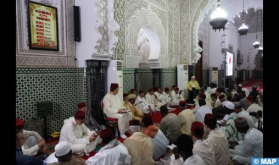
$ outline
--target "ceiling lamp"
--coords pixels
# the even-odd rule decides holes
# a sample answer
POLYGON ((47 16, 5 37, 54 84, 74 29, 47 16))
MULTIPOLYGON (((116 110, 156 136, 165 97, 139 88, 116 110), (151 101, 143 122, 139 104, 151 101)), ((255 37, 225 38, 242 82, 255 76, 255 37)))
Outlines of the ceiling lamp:
POLYGON ((248 30, 248 26, 246 26, 244 22, 245 22, 244 13, 245 15, 244 6, 244 0, 243 1, 243 5, 242 20, 242 24, 239 29, 238 32, 240 36, 243 35, 247 35, 248 30))
POLYGON ((258 19, 258 10, 257 12, 257 16, 256 29, 256 40, 253 45, 254 48, 256 49, 260 47, 260 44, 257 40, 257 33, 258 19))
POLYGON ((220 32, 221 29, 225 30, 225 25, 228 21, 227 17, 227 13, 222 9, 221 10, 220 4, 220 0, 217 0, 218 5, 215 11, 211 14, 210 19, 211 17, 210 25, 211 25, 213 30, 215 30, 215 31, 219 29, 220 32))
POLYGON ((260 46, 258 49, 258 52, 261 52, 259 53, 263 52, 263 47, 260 46))

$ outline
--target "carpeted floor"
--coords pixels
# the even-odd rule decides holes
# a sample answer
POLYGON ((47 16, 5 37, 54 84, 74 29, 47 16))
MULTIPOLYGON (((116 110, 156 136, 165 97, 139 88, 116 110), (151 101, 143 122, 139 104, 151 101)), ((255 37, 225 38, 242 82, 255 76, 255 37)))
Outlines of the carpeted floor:
POLYGON ((251 79, 244 82, 241 82, 243 88, 246 88, 250 91, 252 91, 252 87, 255 85, 259 86, 258 87, 257 91, 259 92, 259 91, 263 89, 263 79, 251 79))

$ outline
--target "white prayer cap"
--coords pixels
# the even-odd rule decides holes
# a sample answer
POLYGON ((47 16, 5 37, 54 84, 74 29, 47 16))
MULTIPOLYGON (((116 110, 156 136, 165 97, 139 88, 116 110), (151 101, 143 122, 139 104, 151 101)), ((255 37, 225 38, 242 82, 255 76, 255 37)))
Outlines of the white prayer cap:
POLYGON ((230 102, 231 101, 226 101, 224 104, 224 106, 228 108, 229 109, 234 110, 235 108, 235 107, 234 103, 230 102))
POLYGON ((195 76, 190 77, 193 78, 195 78, 195 76))
POLYGON ((242 84, 237 85, 240 87, 242 87, 242 84))
POLYGON ((64 142, 59 142, 55 147, 55 155, 58 157, 63 156, 69 153, 71 149, 69 143, 66 141, 62 141, 64 142))

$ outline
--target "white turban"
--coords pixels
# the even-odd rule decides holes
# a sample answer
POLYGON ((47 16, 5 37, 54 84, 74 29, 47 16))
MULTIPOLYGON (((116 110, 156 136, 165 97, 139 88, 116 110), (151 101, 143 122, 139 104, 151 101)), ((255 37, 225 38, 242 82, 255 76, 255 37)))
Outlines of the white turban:
POLYGON ((55 154, 58 158, 59 157, 63 156, 69 153, 71 149, 69 143, 66 141, 62 141, 64 142, 59 142, 55 147, 55 154))

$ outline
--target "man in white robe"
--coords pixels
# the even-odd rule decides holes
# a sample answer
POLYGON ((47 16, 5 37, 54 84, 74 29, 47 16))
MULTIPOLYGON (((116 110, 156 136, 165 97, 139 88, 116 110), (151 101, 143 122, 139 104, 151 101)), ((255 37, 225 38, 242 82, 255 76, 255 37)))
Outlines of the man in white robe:
MULTIPOLYGON (((257 113, 259 110, 263 111, 263 108, 258 105, 259 104, 254 103, 254 98, 252 96, 248 96, 246 100, 246 103, 248 106, 247 110, 246 110, 248 113, 255 112, 257 113)), ((252 117, 254 121, 255 124, 256 122, 257 124, 258 120, 255 116, 252 116, 252 117)))
POLYGON ((176 87, 175 90, 175 92, 172 92, 171 95, 171 100, 172 98, 171 104, 175 106, 178 106, 179 105, 179 101, 181 100, 185 100, 184 99, 181 94, 180 92, 179 94, 179 88, 176 87))
POLYGON ((199 103, 199 99, 205 99, 206 103, 207 106, 211 108, 212 108, 212 106, 209 100, 208 102, 206 99, 206 95, 202 93, 198 93, 200 94, 196 97, 198 98, 194 100, 195 102, 195 108, 193 109, 193 113, 197 113, 195 112, 200 108, 199 103))
POLYGON ((195 120, 195 115, 194 115, 192 110, 190 109, 186 109, 187 106, 186 105, 185 101, 181 101, 179 102, 180 110, 181 111, 178 115, 178 117, 180 121, 180 131, 182 134, 186 134, 190 136, 191 134, 191 126, 192 124, 195 120))
POLYGON ((245 92, 247 98, 250 94, 250 91, 246 88, 242 88, 242 84, 239 84, 238 87, 242 89, 241 90, 245 92))
POLYGON ((45 141, 38 133, 34 131, 30 131, 24 130, 24 121, 18 118, 16 118, 16 128, 23 131, 22 132, 23 136, 24 136, 25 142, 23 146, 21 146, 23 156, 24 155, 33 156, 37 155, 39 150, 43 151, 46 154, 51 154, 51 152, 49 151, 45 141))
MULTIPOLYGON (((195 114, 195 118, 197 122, 198 121, 204 124, 204 119, 206 114, 212 114, 212 109, 206 105, 205 99, 200 99, 199 102, 200 107, 195 114)), ((206 131, 206 130, 204 126, 204 131, 206 131)))
POLYGON ((199 155, 202 159, 204 161, 205 165, 214 165, 216 164, 215 160, 215 156, 213 148, 211 145, 209 145, 208 141, 203 139, 204 131, 204 126, 201 122, 195 121, 197 122, 193 122, 192 127, 191 125, 192 138, 194 142, 193 153, 195 155, 199 155))
POLYGON ((217 122, 217 121, 216 117, 212 114, 206 114, 204 120, 206 128, 209 133, 208 137, 206 140, 208 141, 209 145, 213 146, 213 149, 215 154, 215 158, 216 164, 221 165, 228 165, 229 163, 229 148, 227 139, 226 134, 218 130, 215 130, 217 122))
POLYGON ((108 128, 104 130, 100 133, 101 140, 102 138, 102 143, 107 144, 99 150, 97 154, 89 158, 85 163, 87 165, 118 165, 131 164, 131 157, 127 149, 121 142, 116 139, 114 139, 113 132, 109 129, 108 128))
POLYGON ((236 129, 237 127, 238 132, 243 133, 245 134, 244 139, 244 140, 232 146, 235 149, 231 149, 229 150, 230 154, 230 157, 235 161, 240 164, 251 164, 251 158, 259 158, 263 157, 263 133, 260 131, 254 128, 250 128, 248 124, 246 119, 241 117, 238 117, 235 121, 236 129))
POLYGON ((222 104, 219 99, 220 94, 221 95, 225 95, 226 96, 223 92, 223 89, 222 88, 218 88, 216 91, 217 99, 215 103, 214 108, 216 108, 222 105, 222 104))
POLYGON ((171 104, 171 97, 169 92, 169 88, 167 87, 166 86, 164 93, 163 91, 163 96, 165 101, 168 106, 171 104))
POLYGON ((217 88, 216 88, 214 83, 210 83, 209 86, 208 88, 207 86, 206 92, 210 93, 208 94, 210 95, 216 92, 217 88))
POLYGON ((156 97, 157 95, 157 108, 160 109, 160 107, 166 105, 166 100, 165 102, 164 96, 161 92, 161 88, 158 87, 155 93, 154 94, 156 97))
POLYGON ((124 112, 125 108, 118 95, 119 87, 117 83, 112 83, 110 87, 110 92, 106 94, 103 100, 104 109, 104 113, 105 113, 107 117, 113 118, 117 118, 118 120, 118 126, 120 134, 120 137, 123 139, 127 138, 127 136, 125 134, 126 131, 129 131, 129 121, 132 120, 132 112, 130 111, 125 111, 124 112))
POLYGON ((156 97, 158 97, 154 95, 154 89, 152 88, 150 88, 148 93, 145 95, 145 99, 147 103, 154 107, 154 110, 156 111, 160 110, 158 108, 157 101, 156 97))
POLYGON ((151 105, 145 100, 144 95, 144 93, 141 89, 139 92, 139 95, 137 96, 135 104, 140 111, 144 114, 148 114, 153 112, 153 109, 155 112, 154 105, 151 105))
POLYGON ((85 113, 82 111, 77 111, 74 117, 70 117, 69 119, 64 120, 64 124, 61 130, 61 132, 59 142, 67 141, 69 144, 73 153, 75 153, 81 156, 85 155, 89 155, 90 151, 91 153, 101 141, 100 138, 95 131, 91 131, 84 125, 85 113))

